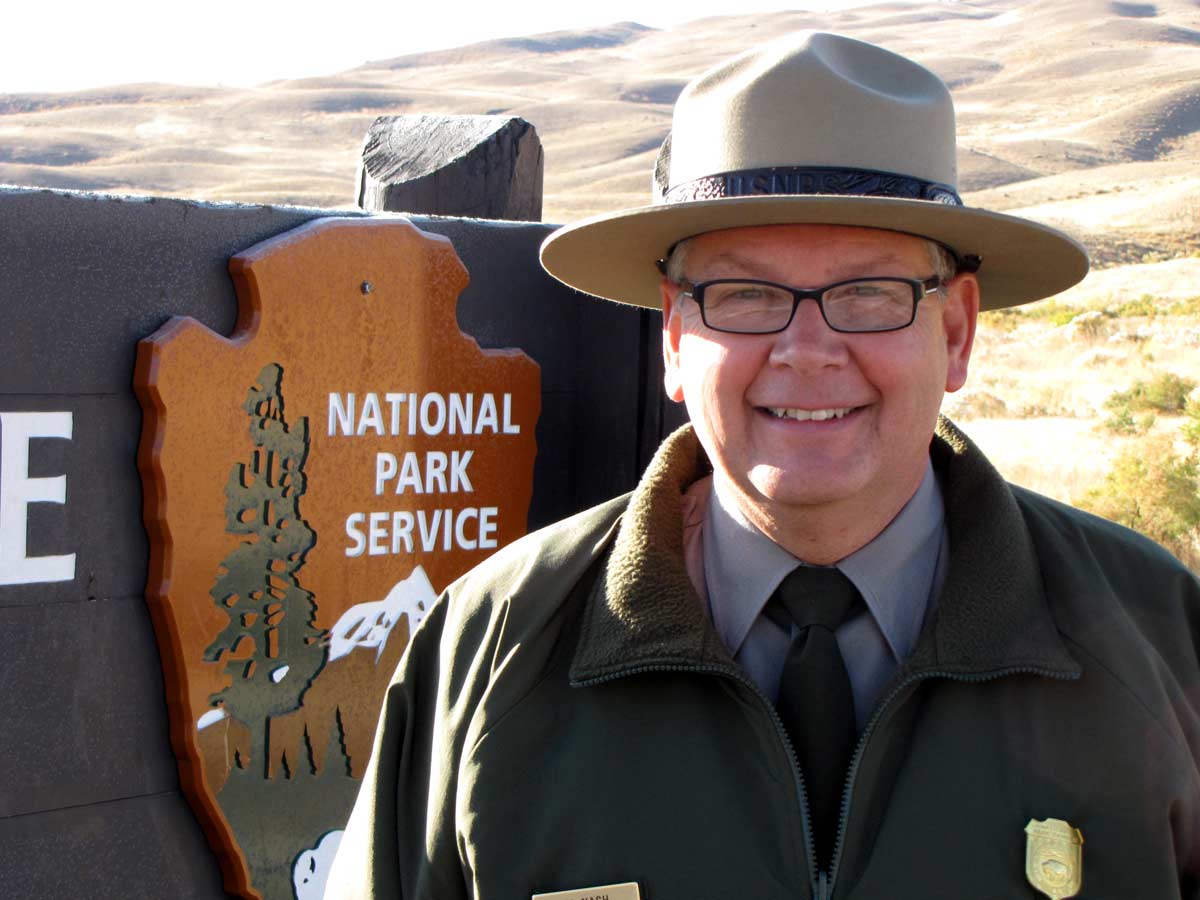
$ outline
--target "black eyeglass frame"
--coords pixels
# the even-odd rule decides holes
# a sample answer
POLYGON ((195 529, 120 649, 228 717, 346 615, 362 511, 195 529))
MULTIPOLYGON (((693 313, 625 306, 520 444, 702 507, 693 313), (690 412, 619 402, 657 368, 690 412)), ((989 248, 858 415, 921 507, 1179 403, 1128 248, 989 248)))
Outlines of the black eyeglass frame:
POLYGON ((802 300, 811 298, 815 300, 827 326, 835 332, 853 334, 876 334, 901 330, 910 326, 915 320, 919 302, 931 293, 938 291, 945 283, 936 274, 925 280, 888 276, 855 278, 812 289, 796 288, 770 281, 748 278, 722 278, 695 283, 684 279, 677 282, 683 290, 680 295, 692 298, 700 308, 702 320, 707 328, 724 333, 757 335, 778 333, 786 330, 790 325, 802 300), (883 281, 907 284, 912 290, 913 299, 909 321, 902 324, 886 328, 861 330, 840 328, 830 322, 825 310, 823 297, 828 291, 851 284, 883 281), (708 320, 703 298, 705 290, 710 286, 720 284, 747 284, 768 286, 792 293, 793 305, 786 322, 780 327, 762 331, 743 331, 711 325, 708 320))

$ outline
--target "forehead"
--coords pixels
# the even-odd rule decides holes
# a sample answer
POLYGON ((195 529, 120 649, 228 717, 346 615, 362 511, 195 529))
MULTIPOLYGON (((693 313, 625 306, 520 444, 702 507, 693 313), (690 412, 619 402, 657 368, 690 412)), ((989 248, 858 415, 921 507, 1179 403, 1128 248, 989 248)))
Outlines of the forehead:
POLYGON ((880 229, 833 225, 770 225, 733 228, 699 234, 687 240, 686 259, 689 267, 700 264, 737 266, 773 270, 815 266, 828 271, 865 266, 882 265, 928 267, 930 260, 927 240, 910 234, 880 229))

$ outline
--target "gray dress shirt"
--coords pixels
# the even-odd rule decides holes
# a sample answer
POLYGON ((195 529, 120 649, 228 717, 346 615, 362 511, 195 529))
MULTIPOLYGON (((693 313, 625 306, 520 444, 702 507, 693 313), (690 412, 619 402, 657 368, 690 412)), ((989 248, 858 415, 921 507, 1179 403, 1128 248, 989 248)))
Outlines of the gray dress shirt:
MULTIPOLYGON (((944 579, 946 538, 942 494, 930 463, 915 495, 874 540, 836 564, 862 594, 867 609, 841 626, 836 634, 853 690, 857 728, 861 733, 881 694, 900 662, 911 652, 944 579)), ((705 584, 713 625, 733 656, 773 703, 778 695, 779 678, 792 636, 761 613, 766 603, 784 577, 801 562, 748 522, 715 477, 700 534, 705 584)))

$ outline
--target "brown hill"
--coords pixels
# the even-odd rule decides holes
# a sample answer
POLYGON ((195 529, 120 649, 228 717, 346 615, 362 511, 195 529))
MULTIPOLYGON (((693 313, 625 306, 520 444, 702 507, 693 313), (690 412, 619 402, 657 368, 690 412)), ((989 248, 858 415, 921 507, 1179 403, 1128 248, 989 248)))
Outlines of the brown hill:
POLYGON ((952 86, 959 109, 961 186, 974 201, 1059 223, 1085 238, 1102 264, 1192 252, 1198 247, 1200 168, 1200 6, 1187 0, 1144 3, 1065 0, 981 0, 972 3, 884 4, 831 13, 788 12, 707 18, 664 31, 626 22, 595 30, 555 32, 373 62, 330 76, 273 82, 251 89, 126 85, 70 94, 0 94, 0 183, 333 207, 351 206, 362 138, 375 115, 405 113, 506 113, 523 116, 537 127, 546 152, 545 219, 555 221, 646 202, 653 156, 669 127, 671 105, 686 80, 728 54, 788 31, 820 27, 881 43, 928 64, 952 86))

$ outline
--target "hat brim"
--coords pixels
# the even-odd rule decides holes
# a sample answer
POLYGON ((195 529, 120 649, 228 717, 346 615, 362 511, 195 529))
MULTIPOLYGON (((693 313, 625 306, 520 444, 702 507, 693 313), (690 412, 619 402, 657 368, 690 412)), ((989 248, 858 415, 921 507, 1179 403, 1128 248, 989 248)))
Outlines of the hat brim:
POLYGON ((1088 258, 1082 246, 1064 233, 1036 222, 996 212, 918 200, 830 195, 764 195, 651 206, 591 217, 552 232, 541 245, 541 264, 553 277, 578 290, 618 302, 652 308, 661 308, 660 275, 655 265, 679 241, 698 234, 730 228, 777 224, 828 224, 886 229, 928 238, 949 247, 961 257, 973 254, 983 261, 977 273, 983 311, 1013 306, 1049 297, 1079 282, 1088 272, 1088 258))

